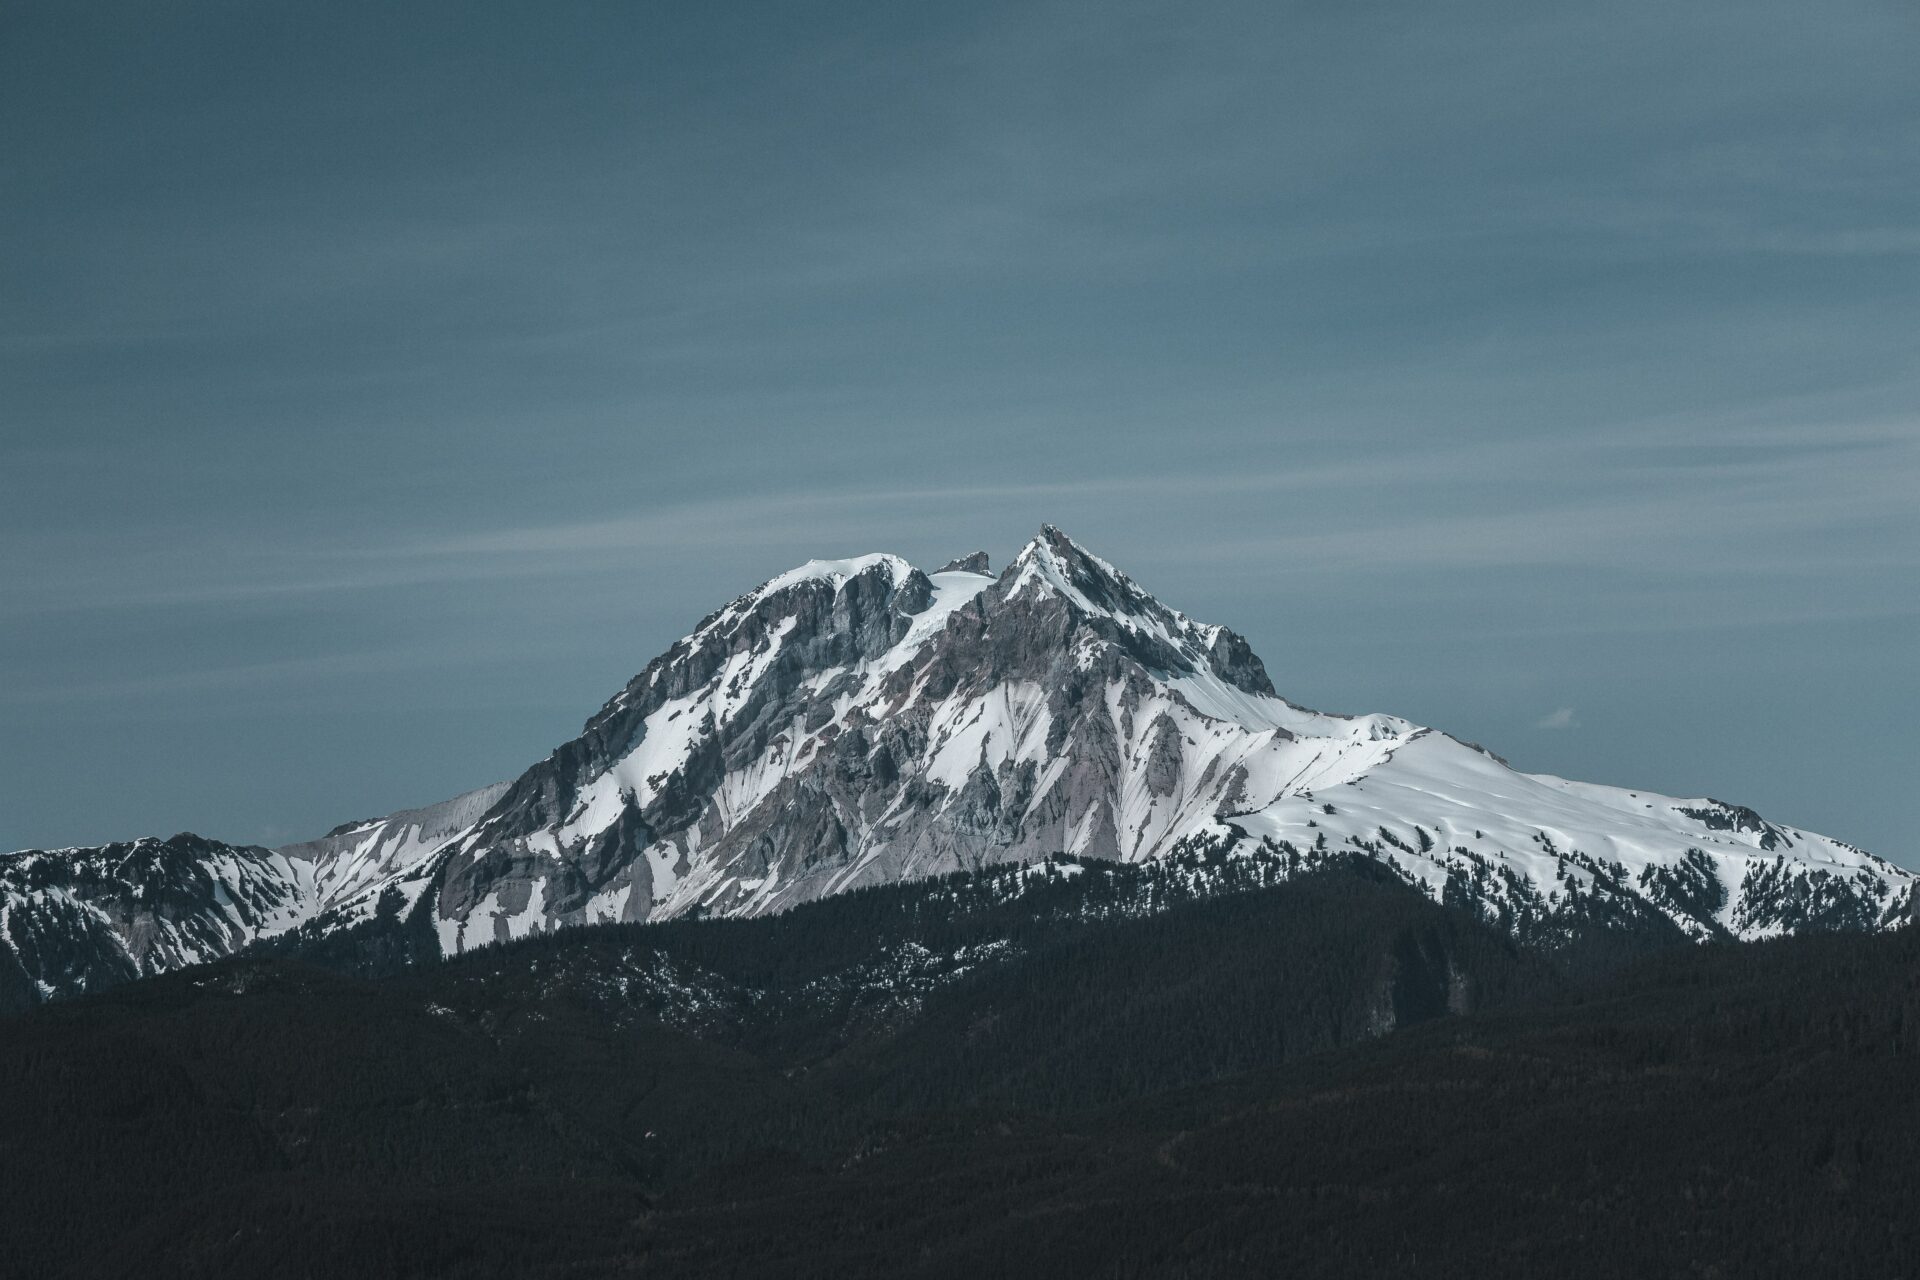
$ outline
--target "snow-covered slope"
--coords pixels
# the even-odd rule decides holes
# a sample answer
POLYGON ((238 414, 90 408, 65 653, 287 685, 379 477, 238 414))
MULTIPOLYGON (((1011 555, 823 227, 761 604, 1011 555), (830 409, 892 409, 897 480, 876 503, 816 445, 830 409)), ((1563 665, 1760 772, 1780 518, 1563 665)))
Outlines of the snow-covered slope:
POLYGON ((507 788, 504 782, 425 808, 344 826, 318 840, 278 849, 228 845, 186 833, 174 837, 50 851, 34 850, 0 856, 0 1010, 73 994, 227 955, 263 938, 273 937, 324 914, 343 923, 372 915, 379 894, 389 887, 414 888, 405 875, 468 828, 507 788))
MULTIPOLYGON (((1912 911, 1913 874, 1862 851, 1710 799, 1678 799, 1519 773, 1482 749, 1395 717, 1323 715, 1283 700, 1243 638, 1166 608, 1116 569, 1049 526, 996 578, 976 554, 929 576, 894 555, 808 562, 730 603, 651 663, 569 742, 513 782, 281 850, 228 853, 210 877, 279 876, 276 904, 218 933, 222 939, 302 925, 319 932, 367 919, 382 900, 418 915, 449 952, 567 925, 704 913, 752 916, 872 883, 1059 855, 1138 862, 1197 845, 1306 859, 1355 850, 1395 865, 1409 879, 1524 932, 1650 905, 1696 936, 1757 937, 1805 928, 1887 926, 1912 911)), ((217 951, 224 943, 193 949, 128 946, 141 972, 217 951)), ((22 857, 96 866, 99 850, 22 857)), ((0 873, 11 912, 22 900, 11 868, 0 873)), ((58 910, 78 912, 97 899, 69 891, 58 910)))
POLYGON ((309 868, 313 887, 307 917, 326 914, 343 923, 372 916, 381 892, 398 888, 409 907, 425 887, 420 871, 429 858, 475 825, 511 786, 503 781, 472 791, 435 805, 402 811, 383 818, 342 825, 318 840, 282 847, 277 853, 309 868))
POLYGON ((312 894, 312 868, 259 847, 236 847, 182 833, 164 841, 151 838, 90 848, 22 852, 0 857, 0 1009, 66 996, 228 954, 251 941, 289 928, 307 917, 312 894))

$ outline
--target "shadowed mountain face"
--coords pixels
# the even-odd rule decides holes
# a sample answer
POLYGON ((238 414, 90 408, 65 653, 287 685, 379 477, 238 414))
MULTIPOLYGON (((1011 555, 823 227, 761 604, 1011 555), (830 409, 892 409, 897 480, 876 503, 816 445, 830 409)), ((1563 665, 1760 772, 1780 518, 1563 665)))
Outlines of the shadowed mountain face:
POLYGON ((571 925, 698 914, 756 916, 862 886, 1039 859, 1049 854, 1137 863, 1189 848, 1263 855, 1285 866, 1344 852, 1375 858, 1434 898, 1469 907, 1520 936, 1551 936, 1576 922, 1660 916, 1697 938, 1884 926, 1912 909, 1913 875, 1861 851, 1711 799, 1677 799, 1518 773, 1487 752, 1395 717, 1322 715, 1283 700, 1244 638, 1170 610, 1112 566, 1048 526, 996 577, 977 554, 930 575, 885 554, 806 564, 731 602, 646 667, 568 743, 513 781, 270 853, 177 839, 131 863, 111 848, 14 855, 0 862, 7 989, 16 1004, 203 959, 291 930, 313 939, 384 916, 405 919, 442 954, 571 925))

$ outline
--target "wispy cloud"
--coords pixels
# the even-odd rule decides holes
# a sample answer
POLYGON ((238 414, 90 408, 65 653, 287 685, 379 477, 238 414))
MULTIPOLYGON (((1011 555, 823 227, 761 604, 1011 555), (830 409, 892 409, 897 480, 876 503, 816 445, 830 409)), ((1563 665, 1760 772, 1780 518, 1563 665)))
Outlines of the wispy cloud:
MULTIPOLYGON (((1454 441, 1442 447, 1360 450, 1285 465, 1006 479, 977 474, 930 485, 841 484, 660 501, 623 513, 432 532, 415 529, 318 535, 263 529, 247 539, 159 538, 138 549, 102 542, 92 554, 57 530, 14 540, 0 616, 26 617, 49 611, 325 599, 408 588, 503 581, 659 578, 659 556, 728 573, 771 573, 808 556, 911 549, 903 533, 931 542, 1023 539, 1042 519, 1137 540, 1138 530, 1115 526, 1116 511, 1149 512, 1158 533, 1124 557, 1143 571, 1220 567, 1251 584, 1312 581, 1323 594, 1364 589, 1347 574, 1456 573, 1560 568, 1724 579, 1753 594, 1769 579, 1920 571, 1920 425, 1880 422, 1802 426, 1681 425, 1671 421, 1598 433, 1454 441)), ((1759 615, 1806 616, 1810 601, 1776 592, 1759 615)), ((1887 602, 1833 598, 1815 611, 1883 611, 1887 602)), ((1644 590, 1635 603, 1682 622, 1644 590)))
POLYGON ((1536 720, 1534 727, 1541 730, 1564 730, 1577 727, 1574 710, 1569 707, 1561 707, 1536 720))

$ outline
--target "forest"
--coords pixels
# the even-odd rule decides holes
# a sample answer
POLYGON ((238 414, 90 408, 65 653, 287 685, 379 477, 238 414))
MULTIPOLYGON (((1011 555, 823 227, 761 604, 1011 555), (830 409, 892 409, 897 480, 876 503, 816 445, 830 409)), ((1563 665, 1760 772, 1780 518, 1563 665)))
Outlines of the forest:
POLYGON ((399 964, 408 924, 391 911, 353 943, 255 954, 42 1008, 0 1023, 0 1271, 8 1276, 647 1276, 1909 1275, 1920 1243, 1920 1116, 1913 1063, 1920 1020, 1920 940, 1913 929, 1738 944, 1605 929, 1529 946, 1469 912, 1431 901, 1363 859, 1229 892, 1193 892, 1207 868, 1051 868, 868 890, 765 919, 575 929, 436 963, 399 964))

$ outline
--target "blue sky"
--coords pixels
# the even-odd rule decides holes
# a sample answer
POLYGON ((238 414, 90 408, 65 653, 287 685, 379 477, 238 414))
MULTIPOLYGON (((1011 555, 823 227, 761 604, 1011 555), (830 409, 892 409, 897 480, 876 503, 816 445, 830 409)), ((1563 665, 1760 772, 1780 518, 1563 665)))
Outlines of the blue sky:
POLYGON ((1182 610, 1247 633, 1285 694, 1330 710, 1395 712, 1485 743, 1526 769, 1740 802, 1920 866, 1911 816, 1920 661, 1920 12, 1907 3, 1622 4, 781 5, 8 5, 0 14, 0 760, 0 847, 78 843, 182 830, 273 844, 518 773, 709 609, 801 559, 892 549, 928 566, 981 546, 1000 560, 1053 521, 1182 610))

